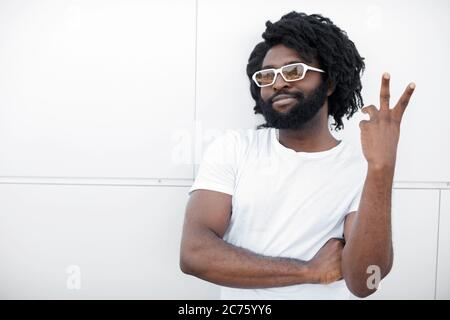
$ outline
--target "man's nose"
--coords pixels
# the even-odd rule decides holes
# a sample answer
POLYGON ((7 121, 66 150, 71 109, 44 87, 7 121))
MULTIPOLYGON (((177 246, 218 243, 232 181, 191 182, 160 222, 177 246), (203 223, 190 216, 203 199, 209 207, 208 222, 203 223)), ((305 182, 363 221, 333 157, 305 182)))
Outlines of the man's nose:
POLYGON ((290 86, 289 82, 286 82, 282 76, 281 73, 278 73, 275 77, 275 82, 273 83, 272 88, 277 91, 286 86, 290 86))

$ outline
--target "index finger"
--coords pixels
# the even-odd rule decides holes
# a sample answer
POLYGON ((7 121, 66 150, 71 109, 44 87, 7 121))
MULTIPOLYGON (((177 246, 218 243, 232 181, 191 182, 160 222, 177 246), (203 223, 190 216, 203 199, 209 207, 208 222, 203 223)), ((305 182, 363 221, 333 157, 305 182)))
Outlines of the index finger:
POLYGON ((393 109, 393 116, 394 116, 396 120, 401 121, 402 117, 411 97, 413 92, 414 92, 415 87, 415 83, 410 83, 407 87, 402 95, 396 105, 393 109))
POLYGON ((380 111, 382 111, 389 110, 390 90, 389 86, 390 78, 390 74, 386 72, 382 75, 382 80, 380 94, 380 111))

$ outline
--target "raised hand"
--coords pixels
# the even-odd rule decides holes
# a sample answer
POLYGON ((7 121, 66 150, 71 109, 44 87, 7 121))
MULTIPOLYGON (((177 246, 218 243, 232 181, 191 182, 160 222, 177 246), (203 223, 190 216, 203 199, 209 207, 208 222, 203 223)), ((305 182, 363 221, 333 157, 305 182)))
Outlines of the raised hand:
POLYGON ((384 73, 382 79, 380 94, 380 108, 378 109, 373 105, 365 106, 361 112, 369 114, 371 120, 362 120, 359 124, 361 131, 361 140, 363 153, 369 165, 378 168, 395 168, 396 156, 400 130, 400 125, 402 118, 411 96, 415 88, 415 83, 410 83, 407 87, 395 106, 392 109, 389 107, 390 93, 389 85, 390 77, 389 73, 384 73))

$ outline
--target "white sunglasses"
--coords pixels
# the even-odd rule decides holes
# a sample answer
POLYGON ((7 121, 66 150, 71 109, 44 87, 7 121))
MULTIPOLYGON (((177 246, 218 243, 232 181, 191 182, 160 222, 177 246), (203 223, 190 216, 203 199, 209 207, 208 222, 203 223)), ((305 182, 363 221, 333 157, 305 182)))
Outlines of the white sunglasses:
POLYGON ((272 85, 275 83, 278 73, 280 73, 285 81, 289 82, 301 80, 305 77, 306 73, 308 70, 326 73, 322 70, 302 63, 295 63, 293 64, 289 64, 277 69, 272 68, 268 69, 261 70, 254 73, 252 77, 253 81, 260 87, 264 87, 272 85))

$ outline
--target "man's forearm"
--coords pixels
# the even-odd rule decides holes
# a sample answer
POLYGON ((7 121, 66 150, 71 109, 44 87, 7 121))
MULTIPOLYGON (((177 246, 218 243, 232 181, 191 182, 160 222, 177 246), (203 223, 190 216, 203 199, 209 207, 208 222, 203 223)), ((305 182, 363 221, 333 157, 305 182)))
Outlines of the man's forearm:
POLYGON ((357 296, 367 296, 376 290, 367 287, 367 280, 370 275, 367 272, 369 266, 374 265, 380 268, 382 278, 390 271, 393 259, 391 229, 391 206, 392 188, 394 172, 394 167, 374 167, 369 164, 366 178, 360 202, 358 213, 357 213, 343 251, 342 260, 342 267, 344 278, 350 290, 357 296))
POLYGON ((317 281, 314 274, 308 267, 306 262, 297 259, 269 257, 257 254, 245 249, 230 244, 217 237, 213 232, 203 231, 205 233, 198 238, 202 240, 184 253, 189 256, 182 257, 182 268, 184 272, 213 283, 229 287, 244 288, 259 288, 278 287, 306 283, 314 283, 317 281))

